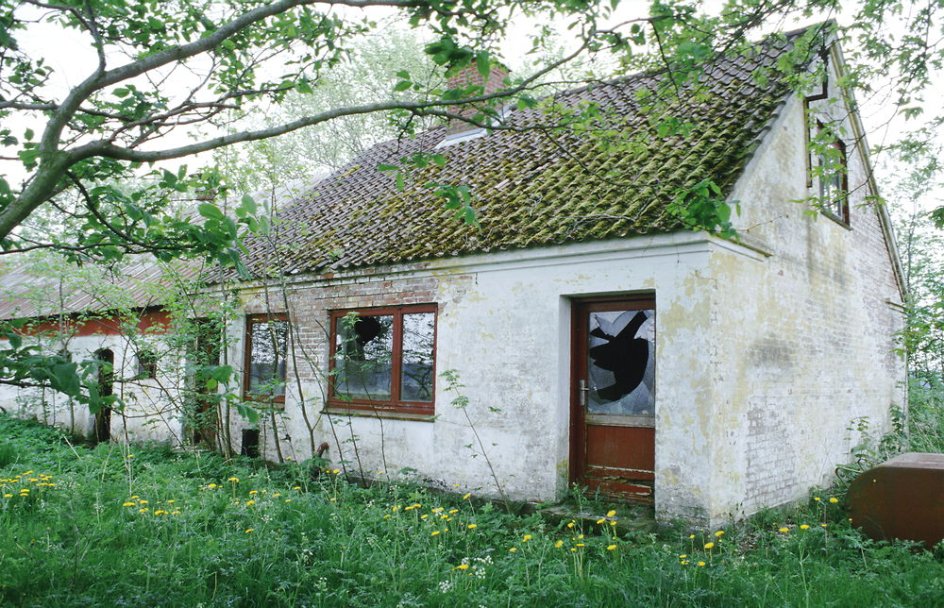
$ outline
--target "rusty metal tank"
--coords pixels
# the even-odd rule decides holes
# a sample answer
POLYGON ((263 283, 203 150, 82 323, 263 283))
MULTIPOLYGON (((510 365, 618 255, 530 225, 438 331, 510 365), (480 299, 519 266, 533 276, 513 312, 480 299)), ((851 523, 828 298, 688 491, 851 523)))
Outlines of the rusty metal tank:
POLYGON ((898 539, 920 541, 930 548, 944 539, 944 454, 932 453, 905 453, 861 474, 849 487, 848 502, 853 525, 860 528, 873 539, 898 539))

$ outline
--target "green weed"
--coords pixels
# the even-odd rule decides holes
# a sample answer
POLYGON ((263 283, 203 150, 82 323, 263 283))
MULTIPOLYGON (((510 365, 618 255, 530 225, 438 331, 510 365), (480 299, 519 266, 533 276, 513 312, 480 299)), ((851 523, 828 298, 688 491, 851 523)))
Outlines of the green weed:
POLYGON ((303 465, 271 469, 247 460, 225 460, 215 455, 174 453, 158 447, 74 447, 52 430, 0 416, 0 435, 15 449, 19 459, 0 468, 0 605, 27 606, 619 606, 936 606, 944 595, 944 564, 931 553, 903 544, 872 543, 849 526, 841 504, 826 494, 800 509, 769 512, 733 527, 692 533, 677 528, 659 533, 628 531, 618 524, 631 511, 585 503, 602 511, 596 519, 550 522, 534 514, 515 514, 468 496, 446 496, 405 485, 363 487, 349 483, 333 468, 313 477, 303 465))

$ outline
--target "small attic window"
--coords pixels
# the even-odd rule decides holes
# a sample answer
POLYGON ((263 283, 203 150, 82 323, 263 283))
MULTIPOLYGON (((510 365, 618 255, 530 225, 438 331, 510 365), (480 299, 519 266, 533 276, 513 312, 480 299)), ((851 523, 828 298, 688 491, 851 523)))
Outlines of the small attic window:
POLYGON ((486 128, 475 128, 470 125, 470 130, 449 134, 435 146, 435 149, 439 149, 466 141, 480 138, 486 135, 486 128))
POLYGON ((818 198, 821 211, 828 217, 845 225, 850 225, 850 215, 848 193, 847 156, 845 143, 839 138, 831 135, 822 123, 818 123, 819 133, 817 137, 821 147, 816 156, 818 191, 818 198))
MULTIPOLYGON (((487 135, 488 129, 484 127, 479 127, 466 123, 454 124, 448 129, 446 137, 436 145, 434 149, 439 149, 460 143, 480 138, 487 135)), ((506 104, 498 111, 497 115, 488 120, 489 125, 499 123, 509 115, 513 108, 513 104, 506 104)))

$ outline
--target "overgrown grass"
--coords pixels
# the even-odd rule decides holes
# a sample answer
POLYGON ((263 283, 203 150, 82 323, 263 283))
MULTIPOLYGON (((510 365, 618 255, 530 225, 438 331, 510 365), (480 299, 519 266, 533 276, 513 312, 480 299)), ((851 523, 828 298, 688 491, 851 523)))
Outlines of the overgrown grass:
POLYGON ((0 438, 15 449, 15 458, 0 469, 0 605, 31 606, 449 606, 941 606, 944 601, 944 564, 931 553, 901 544, 872 543, 850 528, 842 509, 825 495, 799 510, 769 512, 729 529, 691 533, 680 528, 655 534, 617 532, 620 508, 586 524, 568 521, 550 525, 536 515, 511 515, 491 506, 402 486, 360 488, 329 472, 313 481, 301 467, 270 470, 249 461, 226 462, 214 455, 175 454, 160 448, 134 448, 130 455, 115 444, 90 449, 67 444, 56 431, 0 416, 0 438))

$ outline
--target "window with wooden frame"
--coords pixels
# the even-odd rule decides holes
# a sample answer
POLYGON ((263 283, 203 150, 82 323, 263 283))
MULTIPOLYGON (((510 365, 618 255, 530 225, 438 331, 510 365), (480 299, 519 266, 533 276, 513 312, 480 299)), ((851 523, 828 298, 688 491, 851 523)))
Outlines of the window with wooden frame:
POLYGON ((819 133, 817 137, 820 147, 817 154, 818 178, 818 194, 821 210, 826 216, 848 226, 850 222, 850 216, 848 190, 847 157, 845 143, 839 138, 833 135, 823 124, 818 122, 819 133))
POLYGON ((328 405, 333 408, 431 415, 434 409, 436 320, 437 308, 435 304, 426 304, 333 311, 331 315, 330 383, 328 405))
POLYGON ((284 404, 285 395, 286 362, 289 338, 289 322, 285 314, 260 314, 247 316, 246 327, 243 396, 246 400, 265 401, 284 404))

